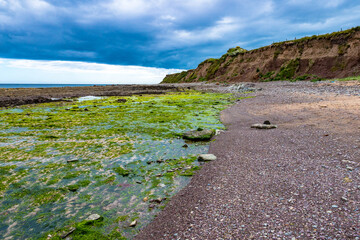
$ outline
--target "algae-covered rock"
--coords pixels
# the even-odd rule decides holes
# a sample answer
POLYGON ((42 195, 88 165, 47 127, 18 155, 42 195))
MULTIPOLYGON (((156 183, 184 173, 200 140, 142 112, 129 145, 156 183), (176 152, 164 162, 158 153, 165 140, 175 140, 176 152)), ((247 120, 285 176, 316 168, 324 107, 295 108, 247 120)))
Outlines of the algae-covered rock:
POLYGON ((211 139, 215 134, 215 130, 209 129, 198 129, 196 130, 190 131, 183 134, 183 138, 186 139, 193 141, 206 141, 211 139))

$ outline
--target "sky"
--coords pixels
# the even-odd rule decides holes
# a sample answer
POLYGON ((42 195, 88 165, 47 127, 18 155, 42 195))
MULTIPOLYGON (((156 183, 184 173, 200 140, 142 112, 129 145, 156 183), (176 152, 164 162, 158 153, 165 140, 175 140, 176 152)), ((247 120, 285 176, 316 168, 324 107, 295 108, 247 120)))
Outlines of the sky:
POLYGON ((249 50, 280 41, 347 29, 360 25, 360 1, 347 0, 214 0, 37 0, 0 0, 0 83, 20 82, 35 83, 54 83, 68 82, 79 83, 159 83, 166 74, 194 68, 205 59, 212 57, 219 57, 232 47, 239 46, 249 50))

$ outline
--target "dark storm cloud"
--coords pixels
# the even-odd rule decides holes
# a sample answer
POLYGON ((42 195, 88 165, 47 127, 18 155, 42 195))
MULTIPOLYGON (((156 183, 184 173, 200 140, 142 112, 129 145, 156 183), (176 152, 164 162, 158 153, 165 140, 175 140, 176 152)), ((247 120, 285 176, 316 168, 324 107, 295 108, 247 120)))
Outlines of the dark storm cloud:
POLYGON ((231 0, 227 1, 213 0, 104 0, 100 1, 90 0, 81 1, 61 0, 0 0, 0 57, 7 58, 58 60, 71 60, 126 65, 135 65, 170 68, 192 68, 207 57, 218 57, 231 47, 238 45, 250 49, 286 39, 334 31, 360 25, 360 3, 348 0, 320 0, 315 2, 308 0, 259 0, 247 1, 231 0))

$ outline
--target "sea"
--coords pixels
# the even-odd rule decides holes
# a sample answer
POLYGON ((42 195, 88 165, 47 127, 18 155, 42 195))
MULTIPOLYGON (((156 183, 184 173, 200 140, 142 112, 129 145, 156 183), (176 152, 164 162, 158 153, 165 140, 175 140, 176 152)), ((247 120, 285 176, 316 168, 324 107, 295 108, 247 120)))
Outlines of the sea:
POLYGON ((0 88, 43 88, 62 87, 76 87, 93 86, 97 86, 114 85, 112 84, 95 84, 97 85, 91 84, 4 84, 0 83, 0 88))

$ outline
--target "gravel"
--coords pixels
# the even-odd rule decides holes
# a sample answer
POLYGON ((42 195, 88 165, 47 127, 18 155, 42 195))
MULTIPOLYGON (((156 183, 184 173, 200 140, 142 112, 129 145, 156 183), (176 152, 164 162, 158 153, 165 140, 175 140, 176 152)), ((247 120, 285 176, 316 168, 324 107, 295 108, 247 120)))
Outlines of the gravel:
POLYGON ((360 118, 359 114, 360 104, 360 91, 359 82, 348 82, 342 83, 329 81, 320 83, 302 82, 291 83, 287 82, 257 83, 255 87, 264 89, 255 93, 256 97, 242 100, 222 113, 221 117, 228 130, 215 137, 216 141, 212 142, 209 153, 217 155, 217 161, 208 162, 192 179, 190 184, 173 197, 164 210, 147 226, 139 233, 136 239, 312 239, 356 239, 360 237, 360 173, 358 168, 360 161, 360 118), (277 125, 277 129, 264 130, 252 129, 248 126, 268 120, 277 125), (343 160, 354 162, 352 172, 347 168, 348 162, 344 164, 343 160))

